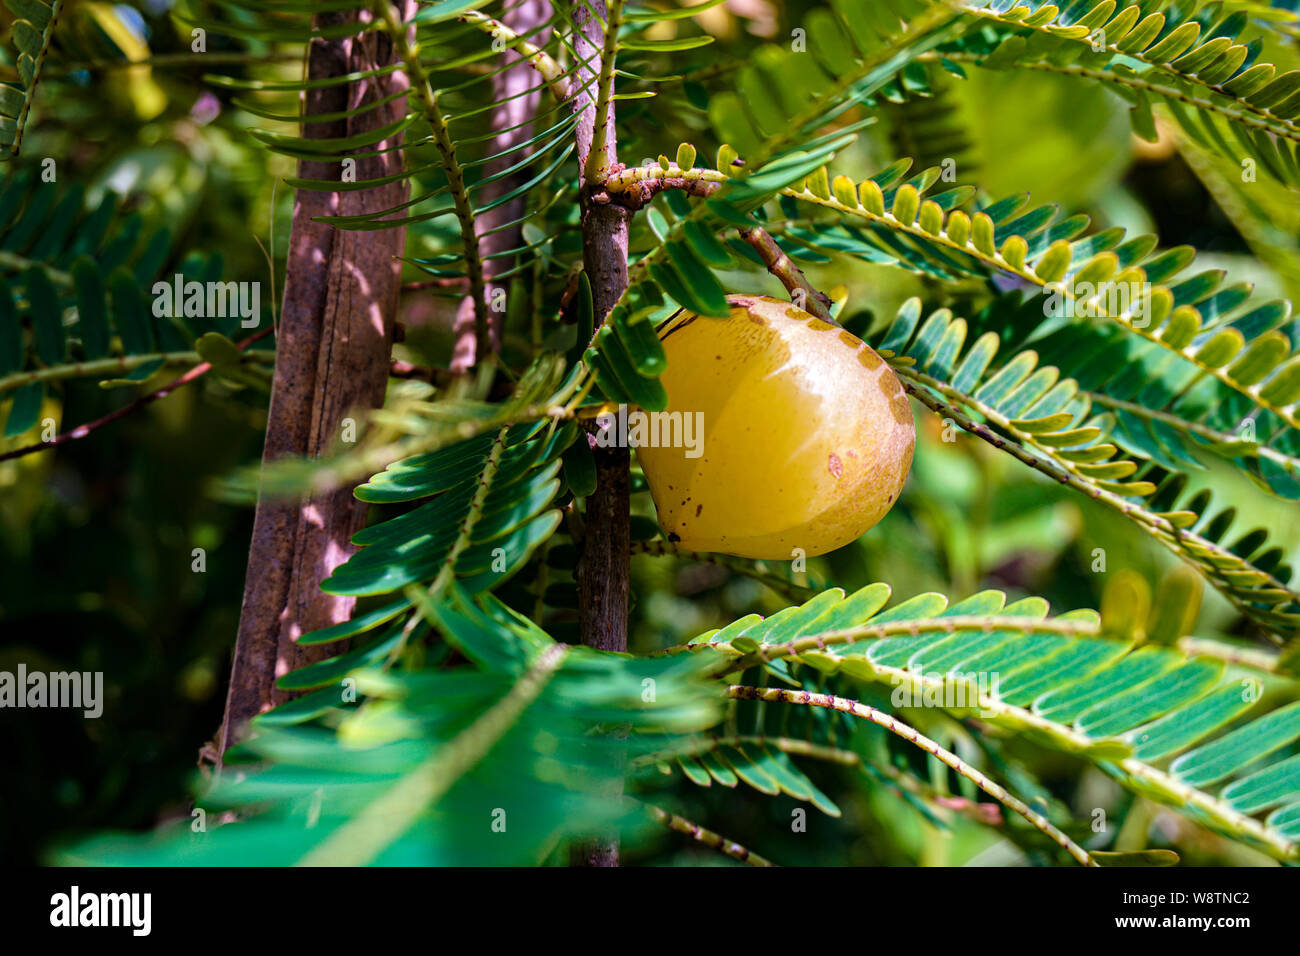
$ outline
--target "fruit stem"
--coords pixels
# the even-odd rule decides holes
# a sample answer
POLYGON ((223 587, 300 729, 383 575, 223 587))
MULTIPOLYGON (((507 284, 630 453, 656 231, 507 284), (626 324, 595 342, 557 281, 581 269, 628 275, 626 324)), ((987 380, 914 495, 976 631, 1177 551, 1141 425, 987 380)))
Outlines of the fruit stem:
POLYGON ((760 227, 738 229, 740 238, 753 247, 759 254, 770 273, 783 283, 795 305, 824 320, 833 321, 830 309, 831 299, 815 287, 780 247, 774 238, 764 229, 760 227))

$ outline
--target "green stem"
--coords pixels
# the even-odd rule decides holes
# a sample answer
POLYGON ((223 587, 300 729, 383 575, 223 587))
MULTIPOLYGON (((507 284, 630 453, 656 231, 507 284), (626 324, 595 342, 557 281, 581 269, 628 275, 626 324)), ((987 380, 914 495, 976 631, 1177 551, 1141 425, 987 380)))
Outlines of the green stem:
POLYGON ((52 269, 37 261, 15 253, 0 250, 0 270, 11 272, 24 271, 34 266, 40 265, 45 268, 46 274, 54 284, 65 287, 72 287, 72 279, 70 274, 64 271, 52 269))
POLYGON ((622 25, 623 0, 608 0, 600 67, 597 82, 593 136, 590 150, 586 158, 585 178, 588 183, 599 183, 614 162, 613 144, 609 142, 611 98, 613 90, 616 56, 618 47, 617 34, 622 25))
MULTIPOLYGON (((120 356, 59 365, 0 376, 0 394, 7 392, 33 382, 48 382, 74 378, 107 376, 115 373, 128 372, 154 362, 161 362, 163 366, 187 365, 192 366, 207 361, 195 350, 120 356)), ((247 359, 258 361, 274 361, 274 354, 269 352, 264 355, 255 351, 245 353, 247 359)))
POLYGON ((54 30, 64 5, 62 0, 50 0, 50 8, 49 21, 41 32, 42 44, 34 60, 33 77, 30 86, 25 86, 22 108, 15 120, 15 134, 14 141, 6 150, 14 157, 19 155, 23 134, 42 74, 42 68, 51 43, 54 30))

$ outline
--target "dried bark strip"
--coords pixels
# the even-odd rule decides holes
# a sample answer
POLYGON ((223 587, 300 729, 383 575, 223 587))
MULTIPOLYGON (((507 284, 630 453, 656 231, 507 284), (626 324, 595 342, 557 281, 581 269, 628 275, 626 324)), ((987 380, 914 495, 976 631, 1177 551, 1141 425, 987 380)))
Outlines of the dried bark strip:
MULTIPOLYGON (((349 411, 379 406, 385 391, 396 308, 405 229, 350 233, 311 220, 322 215, 351 215, 388 208, 407 200, 406 182, 371 189, 336 193, 300 191, 296 198, 263 463, 289 456, 318 456, 335 444, 349 411)), ((282 674, 338 653, 338 645, 299 647, 296 642, 303 633, 348 619, 355 599, 324 594, 318 584, 351 554, 350 536, 364 523, 365 506, 353 498, 350 487, 290 503, 259 498, 220 747, 222 753, 245 733, 248 720, 289 697, 273 685, 282 674)), ((312 41, 308 55, 307 78, 315 80, 361 71, 395 62, 390 38, 382 32, 371 32, 355 37, 312 41)), ((362 81, 313 89, 305 95, 304 113, 309 116, 348 110, 406 88, 406 77, 400 71, 362 81)), ((349 120, 303 124, 304 135, 313 138, 344 137, 392 123, 406 113, 404 96, 349 120)), ((400 170, 400 152, 366 153, 355 158, 358 180, 389 175, 400 170)), ((309 180, 341 177, 339 162, 301 162, 298 175, 309 180)), ((369 19, 369 12, 318 13, 313 21, 321 26, 369 19)), ((409 18, 413 3, 402 0, 399 15, 409 18)), ((374 148, 392 147, 400 140, 396 136, 374 148)))

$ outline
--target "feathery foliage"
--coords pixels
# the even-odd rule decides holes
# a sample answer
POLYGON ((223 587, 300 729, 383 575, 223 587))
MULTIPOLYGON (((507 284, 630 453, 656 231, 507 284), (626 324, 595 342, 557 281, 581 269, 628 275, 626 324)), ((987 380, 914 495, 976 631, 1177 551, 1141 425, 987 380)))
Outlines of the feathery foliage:
POLYGON ((890 594, 887 585, 872 585, 848 597, 837 588, 763 619, 742 619, 721 630, 702 635, 682 649, 714 649, 736 659, 726 666, 739 671, 760 661, 778 679, 812 690, 827 674, 889 684, 910 704, 930 704, 975 714, 992 726, 1086 757, 1140 793, 1181 808, 1209 826, 1256 844, 1283 859, 1293 859, 1298 852, 1293 758, 1266 760, 1300 737, 1300 702, 1265 701, 1262 683, 1227 674, 1222 663, 1158 647, 1134 647, 1127 635, 1107 636, 1096 615, 1086 610, 1048 619, 1046 603, 1032 598, 1006 606, 1003 592, 987 591, 950 605, 942 595, 924 594, 881 612, 890 594), (1243 768, 1251 772, 1217 793, 1205 790, 1243 768), (977 675, 997 674, 996 688, 980 687, 977 675), (1231 725, 1232 730, 1205 744, 1205 739, 1231 725), (1264 820, 1252 816, 1273 809, 1264 820), (792 674, 793 663, 807 665, 792 674))
POLYGON ((172 276, 161 275, 174 253, 171 233, 164 228, 145 234, 140 214, 120 215, 118 197, 108 192, 94 209, 85 213, 85 190, 76 185, 63 192, 24 173, 11 174, 0 189, 0 213, 6 224, 0 232, 0 398, 13 397, 4 431, 7 438, 23 434, 36 424, 49 383, 84 377, 99 378, 103 387, 140 384, 165 366, 211 362, 233 383, 258 383, 258 352, 243 354, 231 339, 241 334, 237 287, 220 282, 222 262, 220 255, 187 254, 176 267, 185 280, 178 289, 172 276), (173 308, 158 311, 146 292, 157 279, 167 286, 173 308), (201 283, 200 303, 187 310, 185 283, 201 283), (222 306, 209 311, 207 284, 220 288, 222 306))

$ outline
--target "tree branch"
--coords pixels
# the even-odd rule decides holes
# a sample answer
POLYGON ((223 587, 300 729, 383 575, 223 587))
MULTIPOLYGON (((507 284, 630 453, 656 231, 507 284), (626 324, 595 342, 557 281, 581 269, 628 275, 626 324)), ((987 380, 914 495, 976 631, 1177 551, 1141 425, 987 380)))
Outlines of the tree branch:
MULTIPOLYGON (((578 0, 574 21, 586 38, 599 37, 602 42, 592 46, 599 46, 594 63, 582 54, 580 41, 577 47, 578 53, 586 62, 585 68, 596 73, 597 99, 594 105, 592 140, 584 156, 580 143, 579 150, 584 178, 589 182, 598 182, 617 163, 616 148, 616 136, 612 103, 618 30, 622 27, 623 0, 578 0), (604 27, 590 16, 593 9, 596 17, 604 21, 604 27), (589 31, 588 27, 595 25, 595 33, 589 31)), ((584 81, 583 88, 590 89, 584 81)))
MULTIPOLYGON (((615 24, 622 2, 615 2, 613 15, 607 12, 605 0, 573 0, 572 11, 577 33, 574 39, 576 58, 574 109, 579 115, 575 131, 581 181, 583 262, 592 290, 596 321, 599 326, 627 287, 628 209, 589 201, 590 171, 609 167, 616 162, 616 137, 612 104, 607 95, 614 68, 612 55, 613 39, 606 37, 600 21, 615 24), (595 76, 605 83, 604 110, 599 110, 589 91, 595 76)), ((577 574, 580 632, 583 645, 616 652, 626 651, 630 564, 630 454, 627 448, 598 447, 591 436, 598 484, 587 500, 586 531, 577 574)), ((617 837, 575 846, 571 860, 590 866, 617 866, 619 857, 617 837)))

